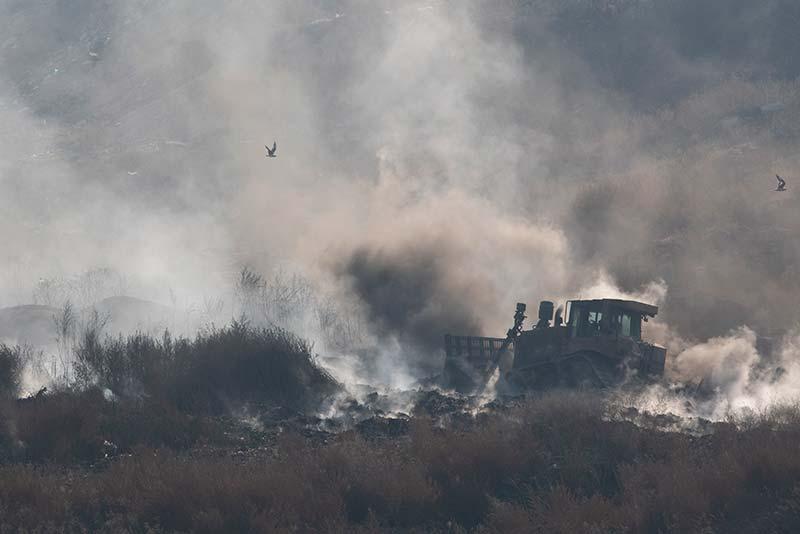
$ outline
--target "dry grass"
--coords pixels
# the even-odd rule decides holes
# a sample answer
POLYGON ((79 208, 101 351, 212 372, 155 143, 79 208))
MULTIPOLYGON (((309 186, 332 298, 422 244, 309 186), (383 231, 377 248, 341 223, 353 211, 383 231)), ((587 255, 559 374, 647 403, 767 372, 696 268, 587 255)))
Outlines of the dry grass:
POLYGON ((98 389, 82 392, 61 391, 36 400, 7 401, 0 405, 0 463, 13 462, 71 464, 91 464, 128 451, 137 446, 166 447, 176 450, 186 449, 202 441, 219 440, 220 431, 213 420, 201 418, 182 413, 169 404, 152 400, 130 403, 108 402, 98 389))
MULTIPOLYGON (((499 415, 485 416, 460 428, 441 428, 425 418, 414 419, 408 437, 392 440, 367 440, 352 430, 324 443, 284 432, 269 456, 197 455, 179 440, 170 445, 163 438, 157 450, 140 439, 127 447, 131 454, 114 459, 106 467, 91 469, 58 464, 73 451, 89 450, 114 427, 108 414, 77 416, 95 398, 60 399, 62 410, 51 416, 70 422, 61 426, 44 416, 26 431, 41 433, 40 440, 54 445, 36 450, 36 458, 51 462, 38 466, 10 464, 0 469, 0 525, 5 529, 104 530, 222 532, 476 531, 483 532, 794 532, 800 525, 800 424, 785 412, 749 423, 745 429, 719 424, 715 435, 700 437, 652 431, 628 423, 603 421, 595 401, 575 395, 552 395, 499 415), (66 426, 78 428, 72 441, 61 437, 66 426)), ((166 431, 140 428, 130 433, 157 436, 166 431)))

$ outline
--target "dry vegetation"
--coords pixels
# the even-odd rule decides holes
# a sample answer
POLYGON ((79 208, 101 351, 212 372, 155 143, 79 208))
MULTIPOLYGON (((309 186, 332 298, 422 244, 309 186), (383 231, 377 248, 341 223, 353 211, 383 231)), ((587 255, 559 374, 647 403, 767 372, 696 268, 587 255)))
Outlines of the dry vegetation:
POLYGON ((316 365, 309 346, 302 340, 284 330, 251 327, 245 322, 234 322, 228 327, 201 332, 193 339, 173 339, 167 331, 160 340, 141 333, 125 337, 102 339, 95 330, 87 330, 75 350, 77 385, 83 389, 92 386, 106 389, 124 398, 161 400, 185 412, 220 413, 230 409, 230 405, 248 402, 268 402, 303 410, 317 406, 322 398, 335 392, 339 386, 330 376, 316 365))
MULTIPOLYGON (((100 343, 81 358, 105 388, 114 385, 122 391, 138 383, 138 395, 124 394, 112 401, 98 386, 16 401, 7 397, 2 406, 0 485, 0 531, 262 532, 457 531, 494 532, 796 532, 800 524, 800 413, 789 408, 740 424, 716 424, 711 435, 701 437, 651 430, 604 417, 602 403, 587 395, 553 394, 502 407, 473 419, 457 418, 444 425, 425 417, 415 417, 401 435, 353 430, 334 435, 296 430, 246 434, 232 417, 218 416, 221 396, 250 404, 259 383, 273 392, 261 399, 273 405, 295 398, 300 382, 280 366, 313 366, 303 345, 282 334, 239 325, 187 341, 157 340, 140 336, 100 343), (186 366, 186 374, 169 370, 176 360, 186 366)), ((3 348, 0 357, 11 360, 14 349, 3 348)))

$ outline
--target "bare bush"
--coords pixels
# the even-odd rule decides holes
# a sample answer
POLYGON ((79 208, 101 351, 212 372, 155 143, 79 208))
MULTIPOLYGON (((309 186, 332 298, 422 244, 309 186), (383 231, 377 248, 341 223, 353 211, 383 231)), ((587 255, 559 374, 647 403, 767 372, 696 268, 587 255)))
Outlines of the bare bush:
POLYGON ((87 387, 98 382, 114 381, 114 377, 123 377, 123 372, 117 367, 119 363, 103 348, 103 331, 109 319, 109 315, 103 315, 93 309, 89 316, 81 327, 80 339, 75 347, 75 359, 74 368, 76 381, 80 387, 87 387))
POLYGON ((11 347, 4 344, 0 344, 0 398, 14 398, 19 394, 21 374, 23 366, 28 354, 30 353, 30 349, 18 346, 11 347))
POLYGON ((313 287, 310 281, 296 273, 290 275, 281 270, 276 270, 264 285, 261 306, 264 317, 271 323, 285 327, 301 322, 307 315, 314 301, 314 294, 313 287))
POLYGON ((77 342, 79 315, 75 309, 71 301, 67 299, 57 314, 54 314, 53 319, 56 332, 56 352, 51 375, 55 380, 61 374, 65 383, 69 381, 69 372, 72 365, 71 359, 74 348, 77 342), (57 365, 61 369, 55 369, 57 365))
POLYGON ((320 337, 328 350, 339 352, 351 351, 363 345, 368 334, 366 325, 357 310, 347 306, 339 299, 320 291, 310 280, 298 273, 292 273, 278 268, 267 277, 246 267, 240 271, 234 288, 241 316, 258 325, 274 326, 292 331, 309 332, 320 337))
POLYGON ((66 281, 57 277, 51 278, 40 278, 33 291, 33 302, 36 304, 50 306, 58 306, 68 299, 69 290, 66 281))
POLYGON ((82 307, 88 307, 107 297, 117 296, 125 294, 128 288, 128 282, 124 276, 112 269, 106 268, 98 268, 85 271, 80 274, 69 277, 59 277, 40 278, 33 291, 33 303, 56 307, 62 307, 68 302, 76 303, 82 307))
POLYGON ((234 289, 240 308, 242 316, 254 318, 257 314, 258 302, 264 289, 265 283, 262 276, 248 267, 243 267, 240 271, 234 289))
POLYGON ((315 304, 315 312, 316 326, 322 335, 327 349, 339 352, 347 352, 362 346, 366 341, 368 334, 367 326, 356 310, 346 308, 338 300, 329 296, 318 300, 315 304))

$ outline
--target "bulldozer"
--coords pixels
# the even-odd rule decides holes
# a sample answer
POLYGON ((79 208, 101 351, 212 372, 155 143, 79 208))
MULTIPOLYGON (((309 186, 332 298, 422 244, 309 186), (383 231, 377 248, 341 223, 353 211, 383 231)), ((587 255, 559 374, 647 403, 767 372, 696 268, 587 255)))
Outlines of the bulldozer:
POLYGON ((631 300, 611 299, 572 300, 556 310, 553 301, 540 301, 536 325, 526 331, 524 327, 526 304, 517 303, 513 324, 504 338, 455 335, 446 334, 444 339, 445 363, 442 377, 443 385, 463 393, 475 393, 481 390, 498 371, 505 383, 515 390, 535 390, 559 388, 591 389, 615 387, 630 380, 645 380, 659 378, 664 372, 666 349, 642 340, 642 323, 657 315, 658 307, 631 300), (562 313, 566 308, 566 322, 562 313))

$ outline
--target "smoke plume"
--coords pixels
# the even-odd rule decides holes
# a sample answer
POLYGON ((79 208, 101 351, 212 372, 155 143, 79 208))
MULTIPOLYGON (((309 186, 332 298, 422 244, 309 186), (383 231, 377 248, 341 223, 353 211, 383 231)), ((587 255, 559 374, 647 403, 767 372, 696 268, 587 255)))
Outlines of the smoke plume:
POLYGON ((517 301, 586 297, 591 287, 660 299, 661 314, 650 332, 679 351, 670 353, 676 378, 707 377, 742 396, 745 371, 771 360, 785 367, 795 357, 781 348, 798 323, 800 245, 793 238, 800 229, 793 172, 798 166, 800 45, 792 37, 799 10, 793 1, 702 0, 390 2, 251 1, 166 3, 149 1, 0 2, 0 240, 0 307, 31 303, 39 280, 64 279, 99 267, 121 273, 136 296, 184 308, 226 294, 243 264, 265 273, 284 267, 304 273, 320 294, 330 295, 366 322, 370 338, 398 344, 401 355, 435 350, 444 332, 503 335, 517 301), (774 174, 786 176, 790 191, 774 193, 774 174), (264 159, 263 144, 278 143, 278 158, 264 159))

